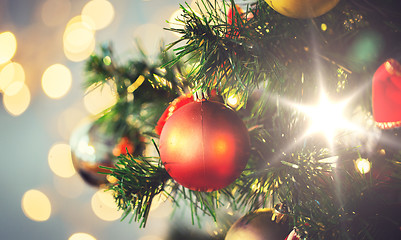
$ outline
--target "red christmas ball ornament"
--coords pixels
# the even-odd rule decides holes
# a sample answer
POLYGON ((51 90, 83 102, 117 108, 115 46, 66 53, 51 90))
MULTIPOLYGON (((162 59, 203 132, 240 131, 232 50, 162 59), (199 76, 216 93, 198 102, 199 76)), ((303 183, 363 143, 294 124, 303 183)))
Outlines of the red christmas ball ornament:
MULTIPOLYGON (((189 93, 180 96, 173 100, 168 107, 163 113, 161 117, 159 119, 155 128, 155 131, 159 136, 166 122, 176 110, 189 103, 194 101, 193 94, 189 93)), ((221 97, 217 94, 216 90, 212 90, 210 93, 210 98, 214 101, 218 101, 222 102, 223 101, 221 97)))
POLYGON ((158 120, 157 124, 155 128, 155 132, 159 135, 160 135, 164 126, 166 122, 176 110, 177 110, 181 107, 189 103, 194 101, 193 98, 192 94, 185 94, 173 100, 167 108, 163 113, 159 120, 158 120))
POLYGON ((181 185, 192 190, 201 191, 214 191, 225 187, 232 183, 241 173, 247 164, 250 152, 250 143, 248 131, 244 124, 234 111, 228 108, 222 103, 204 100, 189 103, 177 110, 167 121, 160 136, 160 145, 159 147, 161 160, 170 176, 181 185))
POLYGON ((377 126, 382 129, 387 129, 399 127, 401 126, 401 66, 399 62, 394 59, 389 59, 381 65, 374 74, 372 82, 372 102, 373 116, 377 126))

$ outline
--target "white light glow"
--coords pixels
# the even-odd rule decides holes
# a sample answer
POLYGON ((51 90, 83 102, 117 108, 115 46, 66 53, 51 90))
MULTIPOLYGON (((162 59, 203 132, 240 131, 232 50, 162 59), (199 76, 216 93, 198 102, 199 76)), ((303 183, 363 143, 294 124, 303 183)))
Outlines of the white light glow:
POLYGON ((0 34, 0 64, 3 64, 7 62, 12 59, 15 54, 17 47, 17 41, 15 35, 11 32, 3 32, 1 33, 0 34))
POLYGON ((341 130, 348 129, 350 125, 344 116, 344 110, 348 102, 349 101, 344 101, 336 103, 332 102, 328 99, 326 95, 322 94, 319 104, 315 106, 302 106, 298 108, 308 116, 311 121, 310 127, 307 131, 306 135, 310 135, 314 133, 323 133, 329 141, 332 141, 337 133, 341 130))
POLYGON ((49 199, 45 194, 40 191, 35 189, 32 189, 26 192, 25 192, 22 198, 21 202, 21 206, 24 213, 26 217, 34 221, 43 222, 41 221, 46 221, 50 218, 51 212, 51 204, 49 199))
POLYGON ((368 173, 371 169, 371 164, 368 159, 360 158, 355 161, 355 165, 359 173, 364 174, 368 173))
POLYGON ((43 74, 42 79, 42 88, 46 95, 54 99, 58 99, 66 95, 70 89, 72 84, 72 75, 70 70, 65 65, 59 64, 53 64, 47 68, 43 74))
POLYGON ((233 94, 231 95, 227 98, 227 103, 230 107, 235 108, 237 107, 239 103, 238 98, 236 95, 233 94))
POLYGON ((68 240, 96 240, 96 238, 89 234, 80 232, 81 233, 75 233, 70 236, 68 240))
POLYGON ((113 5, 108 1, 104 0, 93 0, 86 3, 82 10, 82 17, 85 18, 90 18, 90 19, 94 24, 94 30, 98 30, 102 29, 106 27, 111 23, 114 18, 115 13, 113 5))
POLYGON ((52 146, 49 151, 48 156, 48 163, 50 168, 53 172, 55 174, 60 177, 65 178, 69 178, 73 176, 76 172, 72 162, 71 155, 71 149, 69 145, 64 143, 57 143, 52 146))

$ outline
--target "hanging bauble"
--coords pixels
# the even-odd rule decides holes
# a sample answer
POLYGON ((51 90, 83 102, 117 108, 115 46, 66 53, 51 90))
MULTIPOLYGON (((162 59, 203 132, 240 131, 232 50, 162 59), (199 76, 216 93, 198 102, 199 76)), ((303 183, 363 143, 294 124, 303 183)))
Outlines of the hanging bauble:
POLYGON ((113 182, 113 180, 108 174, 102 174, 111 172, 99 166, 110 167, 114 167, 117 156, 121 154, 127 154, 127 149, 129 154, 133 154, 137 150, 141 148, 140 144, 136 145, 127 137, 119 138, 108 133, 100 126, 94 122, 90 122, 81 126, 74 131, 70 138, 71 154, 74 167, 78 173, 87 184, 97 187, 113 182))
POLYGON ((382 129, 387 129, 399 127, 401 126, 401 66, 399 62, 394 59, 388 59, 377 69, 373 77, 372 88, 372 102, 373 116, 377 126, 382 129))
MULTIPOLYGON (((189 93, 180 96, 173 100, 166 109, 163 113, 161 117, 159 119, 155 128, 155 130, 156 134, 160 135, 163 128, 166 122, 176 110, 189 103, 194 101, 193 94, 189 93)), ((223 102, 223 100, 220 95, 217 94, 216 90, 212 90, 210 93, 210 99, 214 101, 223 102)))
POLYGON ((184 94, 173 100, 167 108, 163 113, 159 120, 158 120, 157 124, 155 128, 155 132, 159 135, 160 135, 163 128, 166 122, 171 116, 174 112, 183 106, 189 103, 194 101, 193 98, 192 94, 184 94))
POLYGON ((260 209, 248 214, 241 218, 236 221, 231 227, 227 233, 225 240, 284 240, 288 236, 290 231, 288 223, 288 219, 282 219, 276 216, 278 210, 271 208, 273 209, 260 209))
POLYGON ((232 183, 241 173, 247 164, 250 152, 250 141, 247 129, 241 119, 237 116, 235 112, 221 103, 203 100, 189 103, 177 110, 167 121, 160 136, 160 157, 169 175, 180 184, 190 189, 198 191, 214 191, 225 187, 232 183))
POLYGON ((320 16, 328 12, 338 4, 339 0, 265 0, 274 10, 284 15, 289 17, 302 19, 305 18, 312 18, 320 16))

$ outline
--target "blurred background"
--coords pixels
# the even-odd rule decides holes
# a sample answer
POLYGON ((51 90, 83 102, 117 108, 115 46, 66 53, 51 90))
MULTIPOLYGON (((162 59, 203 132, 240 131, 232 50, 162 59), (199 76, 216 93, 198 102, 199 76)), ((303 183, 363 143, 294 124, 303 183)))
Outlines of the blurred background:
POLYGON ((86 59, 102 44, 112 42, 116 55, 121 62, 137 54, 135 40, 142 42, 144 49, 150 57, 158 53, 161 39, 168 44, 178 37, 162 28, 170 25, 165 21, 171 19, 184 1, 174 0, 114 0, 0 0, 0 95, 2 99, 0 114, 0 147, 1 151, 0 198, 0 240, 17 239, 67 239, 72 240, 117 239, 121 240, 128 239, 153 240, 165 239, 172 227, 170 222, 171 204, 167 203, 155 204, 146 228, 140 230, 138 222, 120 221, 122 213, 117 211, 111 195, 98 188, 85 184, 72 166, 69 142, 70 135, 81 121, 91 115, 95 115, 115 102, 111 89, 86 93, 82 85, 85 75, 84 68, 86 59))

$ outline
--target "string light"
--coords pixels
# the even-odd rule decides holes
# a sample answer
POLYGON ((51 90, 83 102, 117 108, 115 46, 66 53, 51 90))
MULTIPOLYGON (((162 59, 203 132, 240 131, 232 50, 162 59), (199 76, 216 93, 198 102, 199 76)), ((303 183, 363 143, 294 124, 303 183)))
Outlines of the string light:
POLYGON ((237 96, 233 94, 231 94, 227 99, 227 103, 230 107, 235 108, 239 105, 239 101, 237 96))
POLYGON ((360 158, 355 161, 355 166, 359 173, 364 174, 368 173, 369 171, 370 173, 371 168, 371 164, 369 160, 368 159, 360 158))

